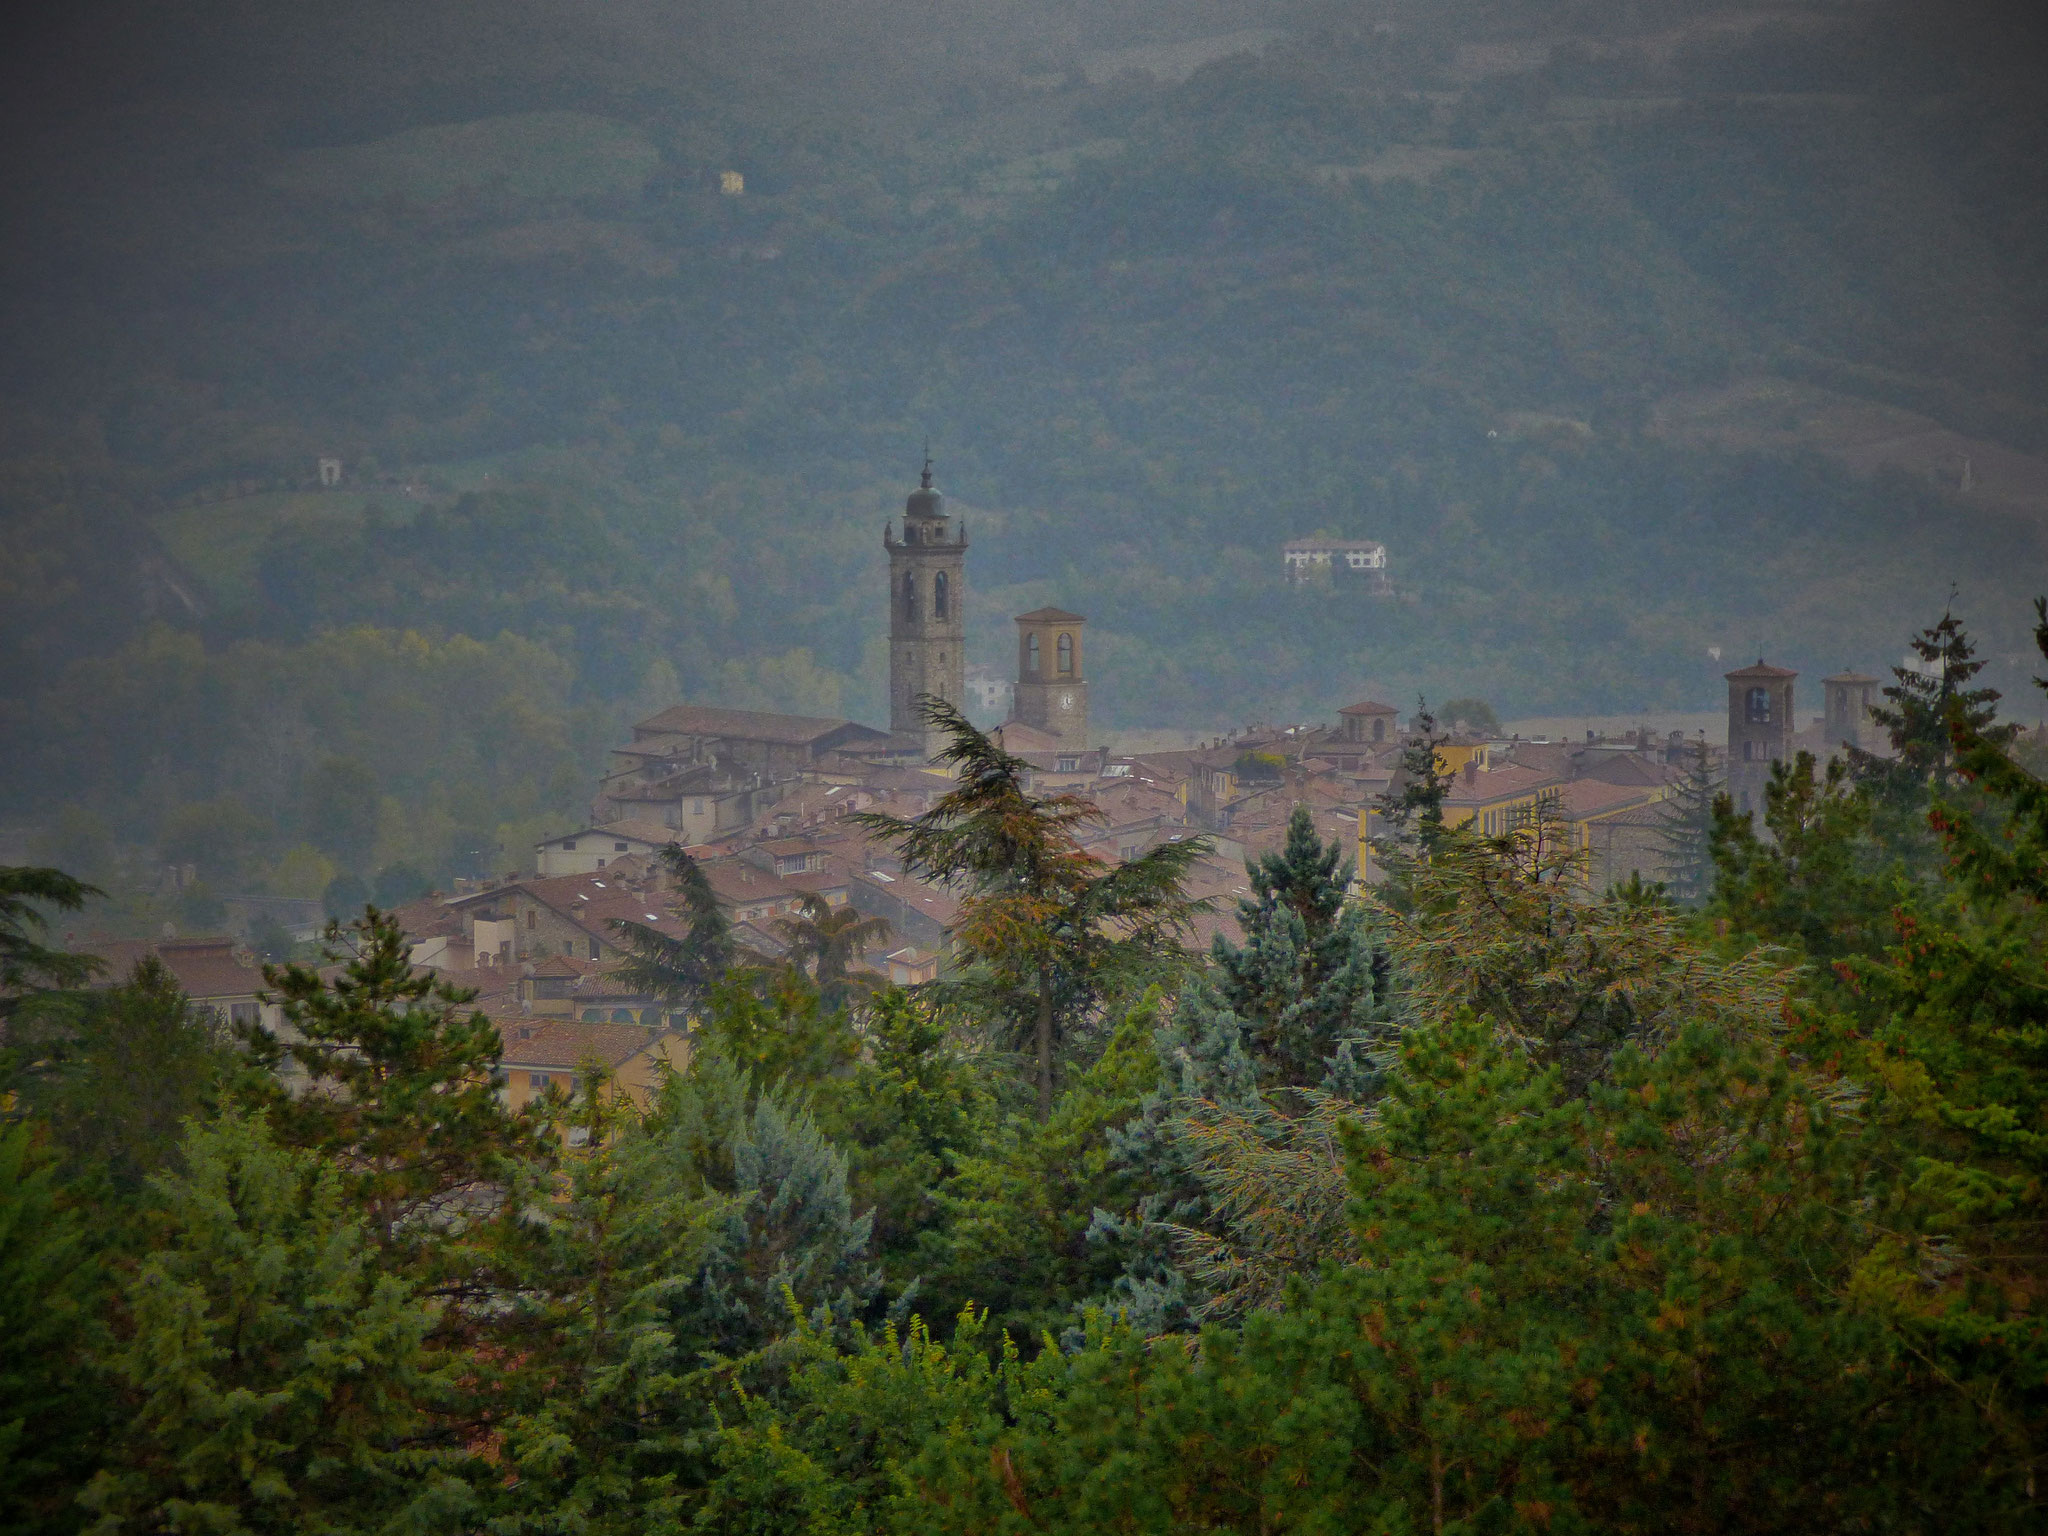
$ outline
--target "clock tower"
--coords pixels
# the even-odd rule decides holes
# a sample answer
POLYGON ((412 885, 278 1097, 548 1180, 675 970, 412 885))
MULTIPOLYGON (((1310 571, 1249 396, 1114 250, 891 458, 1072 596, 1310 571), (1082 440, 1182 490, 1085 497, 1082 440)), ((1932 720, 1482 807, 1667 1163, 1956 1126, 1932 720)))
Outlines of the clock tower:
POLYGON ((1048 606, 1016 617, 1020 649, 1013 716, 1022 723, 1056 736, 1065 747, 1084 748, 1088 745, 1088 696, 1083 664, 1083 628, 1086 620, 1080 615, 1048 606))

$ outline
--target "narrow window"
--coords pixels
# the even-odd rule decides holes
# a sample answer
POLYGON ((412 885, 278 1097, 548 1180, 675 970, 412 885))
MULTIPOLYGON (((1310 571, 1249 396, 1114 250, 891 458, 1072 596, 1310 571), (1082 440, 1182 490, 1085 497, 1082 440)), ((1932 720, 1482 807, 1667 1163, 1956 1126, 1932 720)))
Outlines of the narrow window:
POLYGON ((933 617, 942 621, 948 617, 949 608, 948 575, 942 571, 935 573, 933 591, 933 617))
POLYGON ((535 909, 528 909, 526 913, 526 926, 531 931, 537 927, 537 913, 535 909))
POLYGON ((916 622, 918 618, 918 606, 916 584, 914 571, 906 571, 904 579, 902 595, 903 615, 907 622, 916 622))
POLYGON ((1074 669, 1073 641, 1071 635, 1063 633, 1057 639, 1057 662, 1059 674, 1070 675, 1074 669))
POLYGON ((1027 636, 1026 647, 1026 672, 1030 675, 1038 675, 1041 670, 1039 637, 1035 634, 1027 636))
POLYGON ((1383 718, 1375 718, 1373 732, 1373 739, 1376 743, 1383 742, 1385 730, 1385 722, 1383 718))

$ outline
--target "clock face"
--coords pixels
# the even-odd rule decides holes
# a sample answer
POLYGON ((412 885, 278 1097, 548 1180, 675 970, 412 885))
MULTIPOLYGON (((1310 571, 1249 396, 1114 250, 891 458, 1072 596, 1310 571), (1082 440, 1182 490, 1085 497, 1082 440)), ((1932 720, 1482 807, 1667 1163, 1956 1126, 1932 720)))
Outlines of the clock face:
POLYGON ((1074 700, 1074 695, 1070 692, 1063 692, 1060 696, 1059 702, 1062 709, 1067 709, 1072 708, 1074 700))

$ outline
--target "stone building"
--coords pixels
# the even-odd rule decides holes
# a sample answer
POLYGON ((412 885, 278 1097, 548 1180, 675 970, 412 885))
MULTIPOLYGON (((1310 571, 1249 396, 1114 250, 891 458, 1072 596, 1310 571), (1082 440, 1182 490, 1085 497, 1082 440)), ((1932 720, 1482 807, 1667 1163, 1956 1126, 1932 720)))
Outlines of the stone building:
POLYGON ((884 542, 889 557, 890 607, 890 731, 895 738, 918 745, 928 757, 941 745, 921 715, 920 700, 929 694, 959 709, 965 702, 965 603, 964 558, 968 546, 964 525, 956 530, 933 483, 931 460, 926 457, 918 489, 907 497, 901 541, 886 524, 884 542))
POLYGON ((1078 749, 1088 746, 1088 688, 1083 665, 1083 616, 1049 606, 1015 617, 1018 630, 1018 678, 1015 689, 1014 719, 1055 738, 1061 746, 1078 749))
POLYGON ((1863 751, 1876 751, 1883 741, 1884 733, 1871 716, 1876 704, 1881 680, 1859 673, 1847 672, 1823 678, 1824 702, 1823 728, 1826 749, 1834 750, 1845 744, 1863 751))
POLYGON ((1787 761, 1793 756, 1795 671, 1766 664, 1760 657, 1756 664, 1724 674, 1728 685, 1728 729, 1727 790, 1738 813, 1752 813, 1761 818, 1772 763, 1787 761))

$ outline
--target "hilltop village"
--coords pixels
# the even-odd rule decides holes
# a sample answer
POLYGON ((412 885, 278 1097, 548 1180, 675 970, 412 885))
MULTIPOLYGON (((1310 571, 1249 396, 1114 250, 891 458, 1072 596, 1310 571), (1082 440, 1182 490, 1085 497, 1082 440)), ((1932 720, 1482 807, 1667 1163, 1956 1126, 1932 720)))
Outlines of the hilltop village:
MULTIPOLYGON (((678 844, 700 866, 741 947, 774 960, 788 948, 779 920, 848 908, 886 922, 889 938, 864 957, 866 968, 900 986, 933 981, 946 968, 957 895, 908 871, 894 849, 850 819, 869 810, 909 819, 925 812, 952 783, 933 759, 941 743, 920 709, 927 695, 966 708, 966 530, 949 514, 928 462, 900 520, 883 531, 889 560, 890 722, 886 730, 847 720, 677 704, 636 723, 595 787, 587 824, 536 846, 531 874, 468 882, 400 908, 416 965, 471 989, 503 1032, 509 1096, 520 1104, 596 1055, 630 1088, 650 1080, 687 1034, 687 1020, 617 980, 621 920, 680 938, 660 850, 678 844)), ((1728 746, 1641 729, 1613 739, 1558 740, 1474 733, 1457 722, 1424 721, 1379 698, 1335 703, 1324 720, 1248 727, 1186 750, 1116 753, 1090 732, 1085 616, 1054 606, 1017 615, 1011 714, 989 734, 1027 767, 1029 791, 1078 793, 1100 812, 1081 834, 1087 851, 1114 863, 1166 842, 1206 835, 1213 850, 1195 866, 1188 893, 1209 903, 1190 940, 1204 950, 1217 935, 1237 943, 1236 902, 1247 894, 1246 860, 1279 847, 1294 809, 1307 807, 1322 838, 1353 850, 1359 883, 1375 883, 1382 805, 1405 787, 1404 757, 1428 728, 1446 787, 1444 821, 1497 836, 1540 811, 1578 845, 1587 890, 1667 877, 1675 791, 1702 769, 1744 809, 1759 807, 1771 765, 1805 749, 1825 758, 1845 745, 1883 750, 1870 718, 1880 681, 1858 673, 1824 679, 1824 712, 1799 725, 1794 672, 1759 661, 1728 673, 1728 746)), ((158 954, 196 1000, 238 1020, 278 1025, 257 965, 225 938, 117 945, 116 976, 145 950, 158 954)), ((1343 547, 1375 581, 1384 577, 1385 551, 1366 544, 1343 547)))

